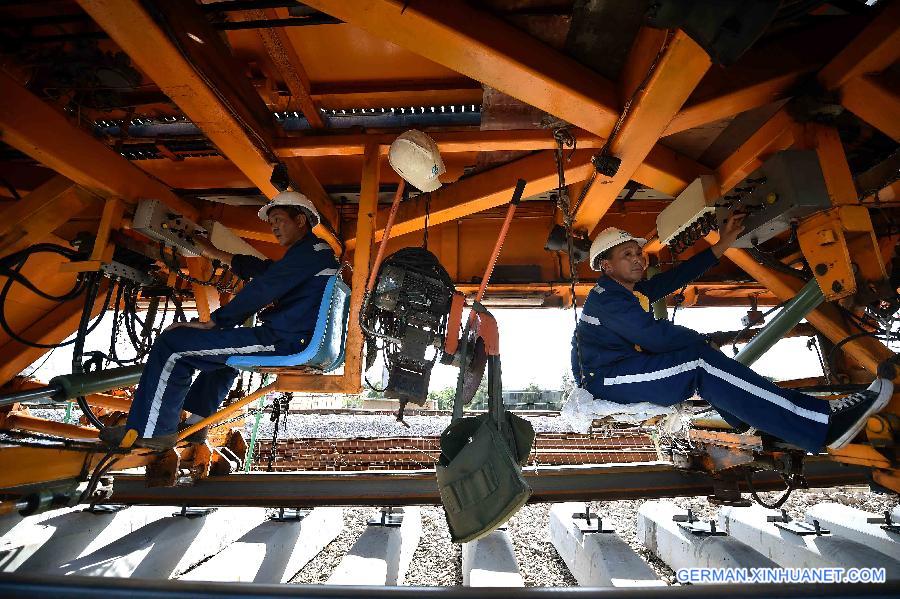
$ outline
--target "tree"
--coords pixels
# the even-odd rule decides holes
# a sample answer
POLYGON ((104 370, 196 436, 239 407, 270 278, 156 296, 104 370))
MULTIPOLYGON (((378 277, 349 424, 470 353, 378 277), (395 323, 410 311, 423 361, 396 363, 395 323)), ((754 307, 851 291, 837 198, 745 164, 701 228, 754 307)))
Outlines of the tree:
POLYGON ((428 399, 435 402, 438 410, 452 410, 456 391, 454 387, 447 387, 435 392, 430 392, 428 395, 428 399))

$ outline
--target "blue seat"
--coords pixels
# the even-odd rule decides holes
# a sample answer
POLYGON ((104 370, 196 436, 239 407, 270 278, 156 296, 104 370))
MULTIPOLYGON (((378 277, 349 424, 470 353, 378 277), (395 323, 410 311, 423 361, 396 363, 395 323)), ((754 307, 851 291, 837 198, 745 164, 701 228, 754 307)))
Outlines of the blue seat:
POLYGON ((350 303, 350 289, 341 279, 339 273, 329 278, 318 313, 316 325, 313 335, 307 347, 299 353, 288 355, 244 355, 230 357, 225 364, 242 370, 267 371, 274 369, 306 368, 324 372, 332 371, 344 363, 346 336, 350 303))

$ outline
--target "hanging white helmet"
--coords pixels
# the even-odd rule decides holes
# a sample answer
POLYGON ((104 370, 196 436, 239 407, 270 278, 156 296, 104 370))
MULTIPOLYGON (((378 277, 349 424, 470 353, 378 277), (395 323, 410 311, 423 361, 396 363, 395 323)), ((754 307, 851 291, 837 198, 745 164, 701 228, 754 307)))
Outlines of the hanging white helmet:
POLYGON ((391 145, 388 156, 391 167, 405 180, 411 185, 424 192, 430 192, 439 188, 442 184, 438 177, 446 171, 436 143, 426 134, 417 130, 409 130, 397 137, 391 145))
POLYGON ((320 223, 320 217, 318 212, 314 205, 304 194, 294 191, 284 191, 279 193, 271 200, 259 209, 258 215, 261 220, 268 222, 268 214, 269 210, 275 207, 285 207, 292 206, 302 209, 308 218, 310 228, 320 223))
POLYGON ((641 249, 647 243, 647 239, 635 237, 623 230, 613 227, 609 227, 600 232, 593 241, 589 253, 590 265, 592 269, 597 271, 601 270, 597 259, 601 254, 614 247, 628 241, 636 241, 641 249))

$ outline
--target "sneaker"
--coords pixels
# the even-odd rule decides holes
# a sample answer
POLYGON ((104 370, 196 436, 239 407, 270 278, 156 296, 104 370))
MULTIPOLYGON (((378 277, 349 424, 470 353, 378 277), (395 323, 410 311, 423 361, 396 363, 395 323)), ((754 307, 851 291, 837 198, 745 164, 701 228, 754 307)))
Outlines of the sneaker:
POLYGON ((866 390, 849 395, 844 398, 832 402, 828 431, 826 435, 826 444, 829 449, 838 450, 850 443, 865 425, 869 416, 878 412, 886 406, 893 394, 893 384, 891 380, 878 378, 866 390))
MULTIPOLYGON (((139 447, 157 450, 166 450, 175 447, 177 440, 177 433, 173 433, 166 435, 156 436, 149 438, 139 438, 135 440, 134 447, 139 447)), ((128 430, 126 425, 112 426, 105 427, 100 431, 98 436, 101 441, 108 446, 114 448, 120 447, 123 439, 128 430)))

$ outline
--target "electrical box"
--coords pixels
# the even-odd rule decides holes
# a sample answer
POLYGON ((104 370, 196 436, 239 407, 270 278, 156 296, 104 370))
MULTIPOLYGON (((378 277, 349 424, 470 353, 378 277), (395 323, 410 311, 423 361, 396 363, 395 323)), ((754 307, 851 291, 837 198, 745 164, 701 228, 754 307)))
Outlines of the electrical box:
POLYGON ((145 199, 140 201, 135 213, 132 225, 133 229, 153 239, 164 243, 168 246, 176 248, 179 253, 188 257, 200 257, 200 250, 192 243, 192 237, 198 233, 207 232, 189 219, 176 213, 156 199, 145 199))
POLYGON ((711 175, 703 175, 694 181, 667 207, 657 216, 657 232, 661 244, 668 245, 676 255, 716 228, 716 202, 718 194, 718 187, 715 177, 711 175))
POLYGON ((735 247, 750 248, 762 243, 789 229, 793 223, 816 212, 829 208, 831 204, 823 174, 815 150, 787 150, 775 154, 718 201, 717 216, 719 224, 733 210, 744 211, 747 215, 744 221, 745 233, 735 242, 735 247))
POLYGON ((180 254, 189 257, 201 256, 199 248, 192 242, 196 234, 207 236, 216 248, 232 254, 251 255, 266 260, 266 256, 242 239, 227 227, 213 220, 203 221, 202 226, 181 215, 174 212, 156 199, 144 199, 139 204, 132 223, 133 229, 155 240, 177 249, 180 254))
POLYGON ((217 221, 205 220, 200 223, 209 233, 209 239, 216 248, 231 254, 251 255, 264 260, 268 258, 267 257, 236 234, 230 229, 217 221))

